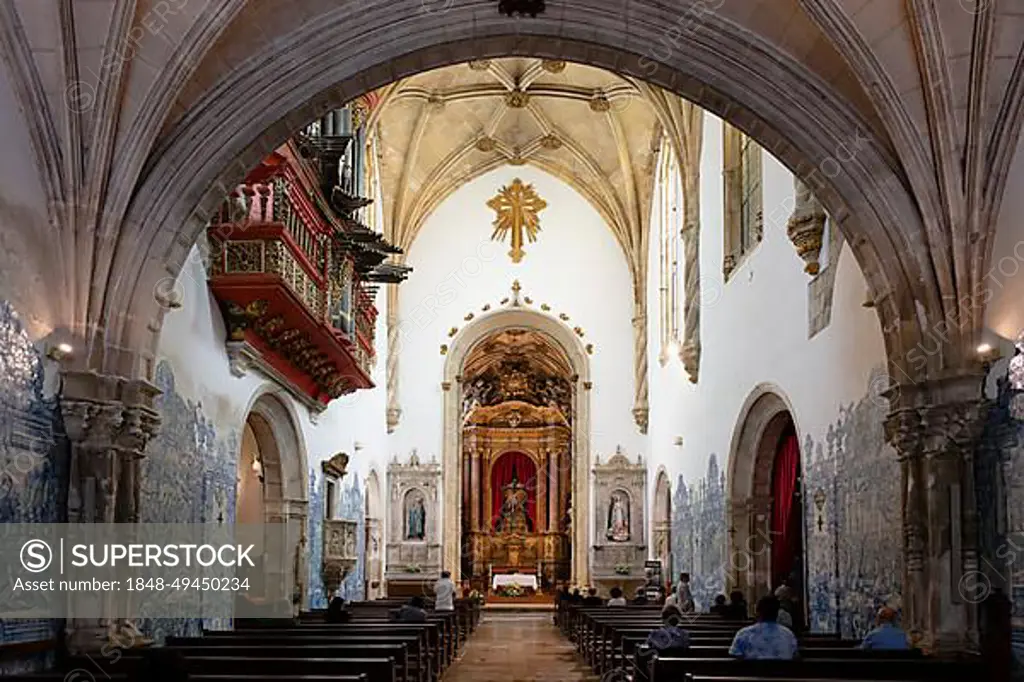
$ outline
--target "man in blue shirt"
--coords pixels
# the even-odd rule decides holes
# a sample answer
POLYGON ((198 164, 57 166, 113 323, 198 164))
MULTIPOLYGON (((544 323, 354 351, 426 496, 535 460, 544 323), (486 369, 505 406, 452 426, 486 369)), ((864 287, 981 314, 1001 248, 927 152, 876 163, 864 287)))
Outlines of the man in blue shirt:
POLYGON ((758 601, 757 607, 758 623, 741 629, 735 636, 729 652, 731 656, 749 660, 764 660, 768 659, 789 660, 796 658, 798 650, 798 643, 792 631, 777 622, 780 606, 779 600, 773 596, 767 596, 758 601))
POLYGON ((902 629, 895 625, 896 612, 888 607, 883 607, 877 613, 877 627, 870 631, 864 638, 860 646, 861 649, 882 650, 905 650, 909 648, 907 636, 902 629))

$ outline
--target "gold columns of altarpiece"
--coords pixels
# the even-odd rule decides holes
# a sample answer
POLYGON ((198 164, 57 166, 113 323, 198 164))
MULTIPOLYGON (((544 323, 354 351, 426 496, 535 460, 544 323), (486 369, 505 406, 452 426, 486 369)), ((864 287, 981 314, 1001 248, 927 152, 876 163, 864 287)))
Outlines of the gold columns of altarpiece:
POLYGON ((515 570, 540 574, 548 584, 568 578, 571 544, 568 530, 563 523, 568 511, 568 491, 571 486, 570 448, 572 432, 563 415, 556 407, 542 407, 513 400, 489 407, 477 407, 466 416, 463 427, 463 536, 465 548, 463 569, 477 587, 484 588, 491 572, 515 570), (536 480, 523 482, 536 496, 536 525, 533 532, 524 534, 495 531, 493 520, 499 510, 492 509, 491 469, 494 462, 509 451, 522 452, 533 460, 537 471, 536 480))

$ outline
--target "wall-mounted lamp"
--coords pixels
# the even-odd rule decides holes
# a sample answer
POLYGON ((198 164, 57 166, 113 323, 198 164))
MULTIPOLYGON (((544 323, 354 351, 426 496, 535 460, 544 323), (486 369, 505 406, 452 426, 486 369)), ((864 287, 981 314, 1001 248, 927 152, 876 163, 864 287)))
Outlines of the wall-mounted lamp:
POLYGON ((50 347, 46 350, 46 357, 58 363, 63 362, 72 357, 73 351, 73 347, 67 343, 61 343, 50 347))
POLYGON ((356 440, 353 444, 353 450, 357 452, 361 451, 364 447, 365 446, 361 443, 357 441, 356 440))
POLYGON ((252 470, 257 476, 262 483, 264 480, 264 473, 262 463, 258 457, 253 459, 252 466, 252 470))
POLYGON ((992 362, 997 359, 999 354, 998 350, 988 343, 982 343, 977 346, 976 351, 977 354, 982 361, 987 364, 992 362))
POLYGON ((683 438, 680 434, 680 436, 676 436, 674 440, 674 445, 680 448, 683 444, 683 438))

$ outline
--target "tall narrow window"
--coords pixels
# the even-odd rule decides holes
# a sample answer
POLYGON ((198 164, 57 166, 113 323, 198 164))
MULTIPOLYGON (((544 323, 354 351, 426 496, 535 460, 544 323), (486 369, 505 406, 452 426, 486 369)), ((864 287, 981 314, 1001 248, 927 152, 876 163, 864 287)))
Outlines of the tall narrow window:
POLYGON ((752 139, 723 121, 724 234, 725 241, 723 269, 726 280, 745 256, 751 252, 762 239, 763 231, 763 205, 761 148, 752 139))
POLYGON ((674 345, 678 347, 682 326, 682 311, 681 286, 683 271, 681 233, 683 217, 683 191, 681 173, 677 157, 671 145, 665 142, 659 155, 657 178, 657 201, 654 224, 659 228, 659 278, 661 362, 666 362, 674 345))

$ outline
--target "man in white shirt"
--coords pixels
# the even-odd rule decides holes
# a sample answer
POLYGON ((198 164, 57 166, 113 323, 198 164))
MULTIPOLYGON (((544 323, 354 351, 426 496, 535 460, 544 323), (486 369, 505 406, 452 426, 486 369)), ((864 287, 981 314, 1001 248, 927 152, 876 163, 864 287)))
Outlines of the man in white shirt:
POLYGON ((449 571, 443 571, 440 578, 436 583, 434 587, 435 599, 435 611, 454 611, 454 602, 455 586, 449 571))

